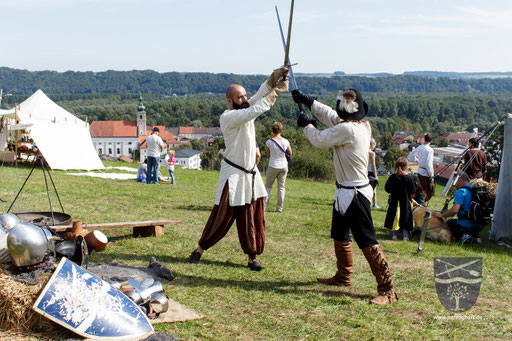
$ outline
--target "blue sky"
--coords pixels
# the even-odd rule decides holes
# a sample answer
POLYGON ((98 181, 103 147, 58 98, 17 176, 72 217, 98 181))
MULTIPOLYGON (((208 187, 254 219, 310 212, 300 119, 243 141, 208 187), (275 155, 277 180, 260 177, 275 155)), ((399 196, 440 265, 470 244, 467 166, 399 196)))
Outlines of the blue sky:
MULTIPOLYGON (((151 69, 161 72, 202 72, 248 74, 266 74, 284 62, 284 54, 274 9, 277 4, 286 31, 291 0, 256 1, 242 0, 137 0, 0 0, 1 35, 0 42, 0 66, 32 70, 85 71, 151 69)), ((486 71, 512 71, 512 0, 475 1, 471 0, 400 0, 316 1, 296 0, 290 54, 291 60, 298 63, 294 72, 323 73, 342 71, 350 73, 382 72, 401 73, 405 71, 429 70, 467 72, 486 71)))

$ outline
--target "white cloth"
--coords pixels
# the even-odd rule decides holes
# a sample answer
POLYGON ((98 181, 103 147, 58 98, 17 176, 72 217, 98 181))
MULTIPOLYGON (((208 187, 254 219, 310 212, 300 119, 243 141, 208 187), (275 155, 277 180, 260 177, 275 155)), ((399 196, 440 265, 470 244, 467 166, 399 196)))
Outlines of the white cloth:
POLYGON ((433 157, 434 153, 433 149, 428 145, 423 144, 418 147, 409 153, 408 158, 411 160, 418 162, 418 169, 417 173, 423 176, 430 177, 434 177, 433 161, 433 157))
POLYGON ((110 179, 128 180, 132 180, 137 178, 137 174, 132 174, 112 173, 102 173, 86 172, 84 173, 66 173, 66 175, 85 176, 101 178, 110 179))
MULTIPOLYGON (((272 89, 268 87, 265 82, 260 87, 256 94, 248 100, 250 107, 245 109, 231 110, 226 110, 220 117, 220 127, 223 134, 226 148, 224 156, 232 162, 248 170, 255 169, 256 173, 255 175, 254 198, 266 197, 267 195, 261 176, 257 167, 255 167, 256 157, 256 141, 254 123, 255 118, 272 108, 270 103, 265 97, 272 89)), ((228 164, 223 160, 221 164, 220 175, 216 197, 215 204, 219 204, 223 189, 226 181, 229 183, 229 206, 239 206, 252 203, 252 175, 244 172, 228 164)))
MULTIPOLYGON (((321 131, 316 129, 313 125, 309 125, 304 128, 304 134, 315 147, 326 148, 333 148, 333 158, 337 182, 344 186, 360 186, 368 183, 367 168, 369 156, 369 150, 371 135, 371 127, 369 122, 344 122, 333 109, 321 103, 315 101, 311 108, 313 114, 323 123, 330 128, 321 131)), ((344 214, 351 202, 356 192, 356 189, 349 189, 341 188, 335 190, 336 204, 336 209, 340 214, 344 214)), ((357 189, 358 195, 362 195, 367 198, 370 202, 373 195, 373 190, 371 186, 367 186, 361 189, 357 189)))
POLYGON ((282 149, 286 151, 290 145, 289 141, 284 138, 279 139, 281 140, 277 140, 267 139, 266 144, 270 151, 270 157, 268 165, 269 166, 276 169, 282 169, 287 168, 288 164, 285 154, 282 149), (281 146, 281 150, 273 141, 275 141, 281 146))
POLYGON ((146 138, 147 152, 147 156, 150 157, 159 157, 161 154, 161 150, 164 146, 164 143, 161 137, 155 134, 152 134, 146 138))

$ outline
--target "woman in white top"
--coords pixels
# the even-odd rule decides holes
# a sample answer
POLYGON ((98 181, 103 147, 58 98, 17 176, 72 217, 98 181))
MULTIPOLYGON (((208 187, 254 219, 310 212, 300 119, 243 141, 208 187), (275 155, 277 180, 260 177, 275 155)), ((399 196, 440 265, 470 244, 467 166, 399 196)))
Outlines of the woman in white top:
POLYGON ((265 185, 268 195, 265 201, 265 208, 267 207, 272 187, 275 180, 277 177, 277 201, 276 212, 281 212, 283 208, 283 204, 285 192, 285 183, 288 170, 288 161, 286 157, 286 150, 291 157, 292 152, 289 141, 281 136, 282 130, 282 124, 279 122, 275 122, 272 127, 272 138, 267 140, 265 148, 269 161, 266 173, 266 181, 265 185))

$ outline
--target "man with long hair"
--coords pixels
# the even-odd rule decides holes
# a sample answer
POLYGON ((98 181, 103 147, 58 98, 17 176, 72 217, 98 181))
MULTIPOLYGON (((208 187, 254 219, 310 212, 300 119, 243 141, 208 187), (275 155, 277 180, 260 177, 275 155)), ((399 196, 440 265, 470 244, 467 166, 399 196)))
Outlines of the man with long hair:
POLYGON ((304 113, 299 114, 298 125, 304 128, 303 133, 315 147, 324 148, 333 148, 333 158, 336 176, 336 187, 331 230, 337 262, 337 273, 331 278, 316 278, 320 283, 328 285, 345 286, 352 286, 351 276, 353 269, 353 253, 350 235, 351 231, 358 246, 364 254, 377 281, 378 296, 371 300, 372 304, 387 305, 398 300, 393 283, 387 261, 383 251, 377 240, 371 213, 371 202, 373 194, 373 189, 369 182, 367 170, 370 141, 372 135, 370 123, 364 119, 368 111, 367 105, 363 100, 361 94, 355 89, 340 91, 335 110, 317 101, 315 97, 303 94, 300 90, 295 90, 291 93, 295 101, 308 107, 317 118, 329 128, 320 131, 316 127, 316 120, 312 120, 304 113))

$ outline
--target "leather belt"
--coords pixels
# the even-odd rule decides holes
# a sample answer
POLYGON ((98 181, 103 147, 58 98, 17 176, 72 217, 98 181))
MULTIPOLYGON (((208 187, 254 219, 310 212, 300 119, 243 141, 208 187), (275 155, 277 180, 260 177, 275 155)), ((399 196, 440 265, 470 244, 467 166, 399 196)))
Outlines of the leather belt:
POLYGON ((234 163, 228 159, 224 157, 224 161, 230 165, 240 170, 244 171, 244 172, 252 175, 252 179, 251 198, 252 203, 255 199, 254 196, 255 178, 256 170, 255 172, 256 165, 250 170, 248 170, 234 163))
POLYGON ((336 186, 339 190, 339 188, 348 189, 356 189, 354 190, 360 189, 366 187, 370 185, 370 183, 364 184, 365 185, 353 186, 344 186, 339 183, 336 180, 336 186))

